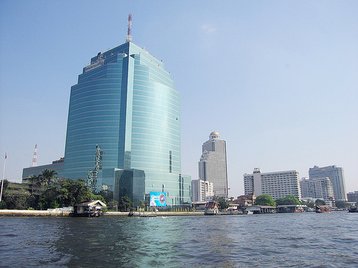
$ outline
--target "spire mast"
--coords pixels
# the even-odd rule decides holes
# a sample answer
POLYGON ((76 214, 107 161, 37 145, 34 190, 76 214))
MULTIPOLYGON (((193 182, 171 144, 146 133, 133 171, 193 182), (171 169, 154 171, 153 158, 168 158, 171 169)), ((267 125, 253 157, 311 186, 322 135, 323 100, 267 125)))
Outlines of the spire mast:
POLYGON ((131 32, 132 26, 132 14, 129 14, 128 17, 128 24, 127 37, 126 42, 131 42, 132 40, 132 36, 131 32))
POLYGON ((38 166, 37 165, 37 144, 35 144, 35 146, 33 154, 32 163, 32 167, 38 166))

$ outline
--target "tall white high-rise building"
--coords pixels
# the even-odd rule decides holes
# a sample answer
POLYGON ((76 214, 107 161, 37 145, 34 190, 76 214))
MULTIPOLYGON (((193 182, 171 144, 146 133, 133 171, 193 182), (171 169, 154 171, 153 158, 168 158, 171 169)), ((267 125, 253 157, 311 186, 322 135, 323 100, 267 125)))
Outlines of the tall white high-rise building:
POLYGON ((213 185, 213 183, 208 181, 200 180, 192 180, 191 184, 192 186, 192 200, 193 202, 197 202, 206 201, 210 199, 214 196, 213 185))
POLYGON ((224 140, 219 139, 219 133, 215 131, 210 133, 209 140, 205 142, 202 146, 202 154, 199 163, 199 179, 206 181, 212 182, 214 186, 214 195, 217 196, 227 198, 228 196, 228 184, 227 167, 226 144, 224 140))
POLYGON ((309 169, 309 177, 310 179, 328 177, 332 183, 335 201, 346 201, 346 196, 344 179, 343 170, 341 167, 336 167, 334 164, 333 166, 329 166, 323 167, 314 166, 314 167, 309 169))
POLYGON ((299 174, 296 170, 273 172, 265 173, 261 173, 260 169, 255 168, 253 174, 244 174, 244 182, 245 196, 253 193, 257 196, 264 194, 269 194, 275 199, 286 197, 288 195, 292 195, 300 199, 301 196, 298 178, 299 174))

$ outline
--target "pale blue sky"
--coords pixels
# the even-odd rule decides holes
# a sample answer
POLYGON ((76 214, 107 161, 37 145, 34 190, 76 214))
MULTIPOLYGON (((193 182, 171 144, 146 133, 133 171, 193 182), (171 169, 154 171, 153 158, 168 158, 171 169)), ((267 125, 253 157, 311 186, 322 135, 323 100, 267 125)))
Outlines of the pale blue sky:
POLYGON ((8 153, 6 177, 13 181, 19 181, 24 167, 30 166, 34 145, 38 144, 39 165, 63 157, 70 87, 75 84, 82 69, 97 52, 112 48, 125 42, 128 12, 133 14, 133 41, 164 61, 166 68, 172 75, 182 99, 182 173, 198 178, 197 164, 200 158, 202 144, 213 130, 219 131, 227 143, 230 195, 235 196, 243 193, 243 173, 250 173, 258 166, 262 172, 296 169, 301 177, 308 176, 308 168, 315 166, 337 165, 344 168, 347 192, 358 189, 358 1, 303 1, 236 1, 31 1, 1 0, 0 5, 0 113, 0 154, 8 153))

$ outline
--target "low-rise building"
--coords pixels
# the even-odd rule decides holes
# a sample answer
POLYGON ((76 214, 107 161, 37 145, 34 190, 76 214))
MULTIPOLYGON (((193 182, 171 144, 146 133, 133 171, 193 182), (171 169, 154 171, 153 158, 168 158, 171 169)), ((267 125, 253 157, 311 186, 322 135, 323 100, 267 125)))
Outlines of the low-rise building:
POLYGON ((247 195, 242 195, 237 198, 236 202, 240 208, 241 207, 253 206, 255 202, 256 198, 254 194, 249 194, 247 195))
POLYGON ((53 170, 57 173, 57 177, 61 178, 64 167, 64 159, 63 157, 59 159, 54 161, 53 160, 51 164, 42 165, 40 166, 36 166, 25 168, 23 169, 22 178, 23 183, 27 178, 28 178, 32 176, 37 176, 41 174, 45 169, 49 170, 53 170))

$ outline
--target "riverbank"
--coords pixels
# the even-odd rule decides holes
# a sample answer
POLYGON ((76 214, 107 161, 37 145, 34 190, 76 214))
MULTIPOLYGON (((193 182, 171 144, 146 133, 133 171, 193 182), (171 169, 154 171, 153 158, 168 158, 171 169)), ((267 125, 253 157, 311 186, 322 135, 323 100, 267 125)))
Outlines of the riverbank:
POLYGON ((46 210, 14 210, 2 209, 4 210, 0 210, 0 216, 23 216, 28 217, 32 216, 36 217, 41 216, 49 216, 62 217, 66 217, 70 216, 70 211, 56 209, 46 210))
MULTIPOLYGON (((21 216, 30 217, 30 216, 37 217, 42 216, 49 217, 47 216, 62 217, 66 217, 70 216, 70 211, 68 210, 55 209, 45 210, 10 210, 4 209, 0 211, 0 216, 21 216)), ((189 211, 175 212, 164 211, 160 212, 139 212, 135 212, 139 214, 134 216, 148 217, 155 216, 200 216, 204 215, 204 212, 187 212, 189 211)), ((102 216, 123 216, 127 217, 129 214, 129 212, 115 212, 109 211, 111 212, 105 212, 102 216)))
MULTIPOLYGON (((177 211, 173 212, 167 211, 159 211, 157 212, 134 212, 133 215, 134 216, 148 217, 155 216, 200 216, 204 215, 204 212, 199 212, 177 211)), ((129 213, 127 212, 106 212, 102 215, 107 216, 128 216, 129 213)))

